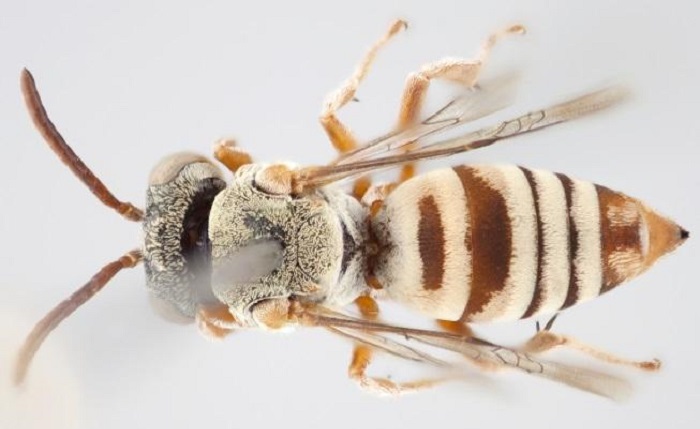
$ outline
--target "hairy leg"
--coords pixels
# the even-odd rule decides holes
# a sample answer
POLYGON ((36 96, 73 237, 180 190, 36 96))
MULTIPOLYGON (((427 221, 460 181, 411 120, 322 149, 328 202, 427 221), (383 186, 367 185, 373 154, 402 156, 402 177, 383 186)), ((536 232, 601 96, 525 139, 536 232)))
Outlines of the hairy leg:
MULTIPOLYGON (((372 393, 380 395, 390 395, 394 396, 428 388, 440 383, 448 380, 448 378, 440 379, 423 379, 405 382, 395 382, 387 378, 374 377, 368 376, 366 372, 372 360, 373 350, 370 346, 363 344, 356 344, 354 348, 351 362, 348 369, 348 375, 353 380, 362 388, 367 390, 372 393)), ((355 301, 362 317, 372 321, 377 320, 379 312, 378 306, 375 300, 368 296, 362 296, 355 301)))
POLYGON ((253 163, 252 157, 246 152, 237 147, 236 142, 231 139, 220 139, 214 146, 214 157, 231 171, 231 172, 235 173, 241 166, 253 163))
MULTIPOLYGON (((491 34, 485 41, 476 57, 472 59, 456 58, 445 58, 426 64, 418 71, 410 74, 407 78, 402 98, 397 127, 398 131, 405 129, 420 122, 420 114, 430 83, 434 79, 450 81, 461 85, 467 88, 474 88, 477 84, 479 76, 495 44, 503 37, 510 34, 524 34, 525 28, 521 25, 513 25, 491 34)), ((399 183, 406 181, 415 175, 416 166, 413 162, 402 166, 399 178, 399 183)), ((408 146, 405 151, 410 151, 412 147, 408 146)))
POLYGON ((569 336, 556 334, 546 329, 538 332, 521 347, 522 351, 532 354, 538 354, 546 352, 557 347, 566 347, 581 352, 601 361, 611 364, 617 365, 628 366, 647 371, 655 371, 659 369, 661 365, 660 361, 656 359, 649 361, 635 361, 619 357, 613 354, 583 343, 576 339, 569 336))
MULTIPOLYGON (((334 148, 340 153, 345 153, 351 151, 357 147, 357 141, 349 128, 338 119, 337 112, 349 102, 355 99, 355 94, 361 83, 367 74, 380 49, 384 47, 397 33, 406 28, 406 23, 401 20, 396 20, 391 25, 387 32, 374 43, 362 59, 351 76, 343 82, 339 88, 332 92, 326 97, 320 117, 320 122, 329 137, 334 148)), ((361 177, 354 183, 353 193, 359 200, 371 184, 369 178, 361 177)))

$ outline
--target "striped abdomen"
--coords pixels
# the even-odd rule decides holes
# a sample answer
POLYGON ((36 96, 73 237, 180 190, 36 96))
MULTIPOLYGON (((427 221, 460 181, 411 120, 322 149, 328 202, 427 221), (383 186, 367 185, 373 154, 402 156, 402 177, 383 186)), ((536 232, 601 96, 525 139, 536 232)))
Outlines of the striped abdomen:
POLYGON ((374 274, 392 298, 433 317, 448 320, 479 321, 509 320, 555 312, 598 296, 648 268, 657 258, 675 248, 688 234, 670 220, 660 216, 639 201, 603 187, 558 174, 512 166, 460 166, 452 169, 438 170, 407 181, 391 193, 372 222, 381 251, 375 263, 374 274))

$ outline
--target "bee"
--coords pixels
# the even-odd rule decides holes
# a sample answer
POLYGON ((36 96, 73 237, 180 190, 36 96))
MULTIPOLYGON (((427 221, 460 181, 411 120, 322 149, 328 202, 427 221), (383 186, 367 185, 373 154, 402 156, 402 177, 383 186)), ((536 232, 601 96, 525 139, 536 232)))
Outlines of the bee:
POLYGON ((177 153, 160 160, 149 176, 145 210, 117 199, 70 148, 49 119, 31 74, 25 68, 20 82, 30 116, 49 146, 102 203, 143 226, 143 244, 100 269, 86 284, 46 315, 34 328, 20 351, 13 379, 20 384, 37 349, 56 326, 100 290, 120 271, 144 263, 149 297, 157 313, 174 322, 193 323, 208 337, 221 338, 233 330, 255 328, 267 330, 319 327, 352 340, 355 345, 348 375, 362 387, 377 393, 394 394, 425 388, 449 380, 454 376, 402 382, 371 376, 367 371, 374 351, 451 370, 461 368, 462 357, 484 371, 509 367, 611 398, 620 398, 627 392, 627 381, 612 374, 541 358, 542 353, 560 346, 572 348, 604 362, 652 371, 660 368, 659 360, 639 361, 627 360, 552 331, 553 320, 565 309, 600 296, 651 267, 657 259, 678 247, 689 236, 687 231, 638 200, 608 188, 561 174, 515 166, 461 165, 416 175, 416 162, 464 153, 607 109, 623 99, 626 91, 612 86, 451 138, 435 139, 438 134, 493 114, 511 103, 514 79, 508 76, 489 82, 478 82, 492 48, 505 36, 524 33, 524 26, 513 25, 491 34, 474 59, 448 58, 429 63, 407 77, 396 127, 379 138, 361 144, 336 113, 353 98, 377 54, 406 24, 398 19, 372 46, 355 71, 325 102, 319 120, 339 156, 327 165, 301 167, 286 163, 258 164, 231 140, 217 142, 213 156, 233 175, 229 180, 215 162, 196 153, 177 153), (478 337, 469 325, 553 315, 548 324, 520 347, 506 347, 478 337), (379 317, 378 299, 392 300, 438 323, 439 329, 415 329, 382 321, 379 317), (432 80, 453 81, 464 88, 460 95, 426 119, 421 119, 421 108, 432 80), (372 185, 368 174, 393 167, 401 169, 394 183, 372 185), (434 353, 446 349, 461 358, 455 363, 434 353), (354 179, 351 193, 340 185, 354 179))

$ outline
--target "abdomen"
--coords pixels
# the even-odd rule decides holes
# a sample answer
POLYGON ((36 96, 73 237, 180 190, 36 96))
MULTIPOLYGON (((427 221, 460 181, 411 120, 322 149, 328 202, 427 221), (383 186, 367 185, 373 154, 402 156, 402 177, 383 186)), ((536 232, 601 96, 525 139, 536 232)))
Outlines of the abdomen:
POLYGON ((429 316, 447 320, 480 321, 510 320, 555 312, 596 297, 644 271, 660 256, 675 248, 688 234, 669 220, 660 216, 636 199, 594 184, 569 178, 565 175, 513 166, 460 166, 450 169, 436 170, 403 183, 387 197, 382 208, 373 219, 373 228, 381 251, 376 261, 373 273, 390 297, 429 316))

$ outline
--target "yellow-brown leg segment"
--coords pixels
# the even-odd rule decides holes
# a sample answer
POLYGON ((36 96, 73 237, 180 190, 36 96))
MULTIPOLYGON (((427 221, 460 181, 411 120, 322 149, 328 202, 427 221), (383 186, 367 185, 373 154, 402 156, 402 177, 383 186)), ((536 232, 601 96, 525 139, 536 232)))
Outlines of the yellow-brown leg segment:
POLYGON ((611 364, 627 366, 647 371, 655 371, 659 369, 661 365, 660 361, 656 359, 649 361, 635 361, 618 357, 608 352, 600 350, 589 345, 583 343, 571 337, 554 333, 548 330, 543 330, 538 332, 521 347, 521 350, 527 353, 534 354, 543 353, 557 347, 567 347, 581 352, 601 361, 611 364))
MULTIPOLYGON (((342 83, 340 87, 327 96, 320 117, 320 122, 336 150, 342 154, 357 148, 357 142, 350 129, 337 118, 337 111, 349 102, 355 99, 355 94, 362 81, 366 76, 379 50, 387 44, 393 36, 406 27, 406 23, 401 20, 395 20, 387 32, 373 44, 350 77, 342 83)), ((359 200, 369 187, 371 183, 368 178, 362 177, 356 181, 352 192, 359 200)))
MULTIPOLYGON (((494 45, 503 37, 510 34, 524 34, 525 28, 521 25, 514 25, 491 34, 483 44, 478 55, 473 59, 451 58, 445 58, 425 65, 417 72, 408 75, 402 98, 397 128, 403 130, 419 122, 421 110, 431 79, 441 79, 457 83, 467 88, 475 87, 482 69, 494 45)), ((411 163, 403 166, 399 178, 399 183, 406 181, 415 175, 415 165, 411 163)), ((412 150, 409 144, 405 151, 412 150)))
POLYGON ((253 163, 252 158, 247 152, 240 149, 236 144, 235 140, 229 139, 220 139, 214 146, 214 157, 232 172, 235 173, 241 166, 253 163))
POLYGON ((406 22, 399 20, 393 22, 388 31, 378 40, 373 44, 353 73, 348 79, 344 81, 338 89, 329 94, 326 98, 320 118, 321 123, 329 137, 333 145, 340 153, 344 153, 354 149, 356 146, 356 141, 349 129, 342 123, 338 119, 336 115, 337 111, 350 101, 355 98, 355 94, 359 86, 368 73, 372 63, 381 48, 387 44, 393 36, 406 27, 406 22))
POLYGON ((467 324, 460 322, 456 321, 452 321, 437 319, 436 322, 440 328, 447 332, 455 334, 466 337, 474 337, 473 331, 467 324))
POLYGON ((369 176, 362 176, 355 180, 353 184, 353 188, 352 193, 357 200, 361 200, 362 198, 371 186, 371 180, 369 176))
MULTIPOLYGON (((366 370, 371 362, 373 351, 371 347, 363 344, 356 344, 354 348, 351 362, 348 370, 348 374, 351 379, 358 383, 360 387, 378 395, 390 395, 394 396, 427 388, 448 380, 447 378, 443 379, 425 379, 399 383, 390 380, 386 378, 371 377, 366 374, 366 370)), ((360 312, 361 316, 365 319, 373 321, 378 318, 379 311, 378 306, 375 300, 368 296, 361 296, 355 302, 360 312)))

